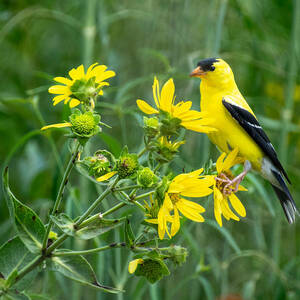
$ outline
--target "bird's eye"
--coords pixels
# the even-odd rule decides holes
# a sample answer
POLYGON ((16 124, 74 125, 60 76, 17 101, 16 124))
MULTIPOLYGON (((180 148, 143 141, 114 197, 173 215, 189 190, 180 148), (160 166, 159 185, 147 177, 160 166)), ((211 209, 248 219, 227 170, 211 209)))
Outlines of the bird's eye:
POLYGON ((210 71, 214 71, 215 69, 215 67, 213 66, 211 66, 210 71))

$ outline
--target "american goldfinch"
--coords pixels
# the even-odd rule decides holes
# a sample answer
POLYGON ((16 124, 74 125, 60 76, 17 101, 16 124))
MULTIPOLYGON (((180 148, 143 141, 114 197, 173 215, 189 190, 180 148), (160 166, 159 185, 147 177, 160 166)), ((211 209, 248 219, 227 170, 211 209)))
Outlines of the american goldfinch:
POLYGON ((208 134, 210 140, 221 150, 228 153, 234 148, 238 148, 239 152, 239 156, 244 163, 244 171, 232 180, 229 185, 233 184, 237 187, 247 173, 252 169, 258 171, 264 178, 270 182, 279 199, 285 214, 289 223, 295 222, 295 214, 298 213, 295 203, 286 184, 285 180, 290 183, 288 176, 281 164, 274 148, 266 134, 260 125, 255 115, 240 92, 235 82, 233 73, 229 65, 223 60, 219 58, 209 58, 200 61, 190 75, 192 77, 197 77, 201 78, 200 90, 201 94, 201 110, 207 112, 215 121, 210 125, 214 127, 219 131, 208 134))

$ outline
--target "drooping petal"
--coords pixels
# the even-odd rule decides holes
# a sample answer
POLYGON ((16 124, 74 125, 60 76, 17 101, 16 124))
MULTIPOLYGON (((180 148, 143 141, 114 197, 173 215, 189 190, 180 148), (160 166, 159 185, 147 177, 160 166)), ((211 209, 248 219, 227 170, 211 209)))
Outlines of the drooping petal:
POLYGON ((158 219, 146 219, 143 221, 153 224, 158 224, 158 219))
POLYGON ((203 216, 200 215, 199 212, 190 207, 186 207, 183 203, 182 205, 182 201, 179 201, 175 204, 179 211, 187 218, 193 220, 191 221, 200 222, 204 222, 204 220, 203 216))
POLYGON ((246 216, 246 212, 245 208, 241 202, 238 198, 233 192, 230 196, 229 194, 229 199, 231 204, 234 209, 241 217, 245 217, 246 216))
POLYGON ((171 226, 171 236, 177 235, 175 234, 179 231, 180 227, 180 219, 178 211, 175 205, 174 210, 174 219, 171 226))
POLYGON ((66 122, 64 123, 60 123, 48 125, 41 128, 41 130, 45 130, 51 128, 59 128, 70 127, 73 125, 70 123, 66 122))
POLYGON ((174 98, 175 88, 174 83, 172 78, 166 82, 162 88, 160 100, 160 109, 166 112, 171 112, 171 110, 174 98))
POLYGON ((230 208, 228 204, 228 201, 226 196, 223 196, 223 198, 221 202, 220 202, 222 213, 227 220, 233 219, 237 221, 241 220, 239 218, 239 217, 234 214, 230 208))
POLYGON ((96 78, 95 82, 97 83, 101 83, 100 82, 112 77, 113 77, 117 74, 114 71, 110 70, 108 71, 106 71, 101 74, 98 75, 97 73, 96 78))
POLYGON ((221 192, 215 187, 214 188, 214 212, 215 218, 220 227, 222 227, 222 217, 221 212, 222 214, 220 202, 222 201, 223 197, 221 192))
POLYGON ((130 262, 128 266, 128 271, 131 275, 132 274, 136 271, 138 264, 142 264, 144 261, 143 259, 139 258, 140 259, 136 259, 130 262))
POLYGON ((158 111, 149 105, 149 104, 142 100, 137 100, 136 102, 138 107, 139 107, 140 110, 147 114, 157 114, 158 112, 158 111))
POLYGON ((249 190, 240 184, 238 188, 238 191, 247 191, 249 190))
POLYGON ((205 212, 205 208, 199 204, 192 201, 187 200, 182 198, 179 199, 180 203, 186 207, 191 209, 200 213, 204 213, 205 212))
POLYGON ((182 122, 180 125, 186 128, 186 129, 202 133, 209 133, 219 131, 216 128, 208 126, 203 126, 194 122, 182 122))
POLYGON ((64 95, 57 95, 59 96, 55 96, 52 100, 53 100, 53 105, 55 105, 64 100, 65 100, 66 96, 64 95))
POLYGON ((110 172, 104 175, 97 178, 96 180, 99 182, 101 182, 109 179, 114 176, 117 172, 118 171, 113 171, 111 172, 110 172))

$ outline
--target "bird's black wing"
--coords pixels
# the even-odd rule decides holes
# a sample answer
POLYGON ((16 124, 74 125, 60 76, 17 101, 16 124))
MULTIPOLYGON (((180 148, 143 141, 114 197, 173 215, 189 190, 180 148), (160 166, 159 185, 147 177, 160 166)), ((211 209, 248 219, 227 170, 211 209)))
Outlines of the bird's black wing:
POLYGON ((224 106, 230 114, 248 134, 256 143, 266 155, 278 169, 284 175, 290 184, 290 181, 278 158, 277 154, 267 135, 263 130, 256 118, 249 112, 241 107, 233 104, 228 101, 224 98, 223 98, 222 102, 224 106))

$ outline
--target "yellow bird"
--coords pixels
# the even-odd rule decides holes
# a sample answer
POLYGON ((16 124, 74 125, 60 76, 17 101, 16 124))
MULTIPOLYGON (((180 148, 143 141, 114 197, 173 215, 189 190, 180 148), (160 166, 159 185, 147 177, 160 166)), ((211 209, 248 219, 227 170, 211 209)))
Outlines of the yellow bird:
POLYGON ((208 134, 210 140, 221 150, 228 153, 235 148, 239 148, 239 155, 244 162, 244 171, 231 181, 230 185, 235 184, 236 189, 247 173, 252 169, 258 171, 264 178, 270 182, 279 199, 285 214, 289 223, 293 223, 298 212, 294 201, 285 182, 286 179, 290 184, 288 176, 281 164, 274 148, 266 134, 260 125, 255 115, 240 92, 235 82, 233 73, 229 65, 223 60, 219 58, 208 58, 199 62, 196 67, 190 75, 192 77, 197 77, 201 78, 200 90, 201 96, 201 110, 207 112, 215 120, 213 125, 219 131, 208 134))

